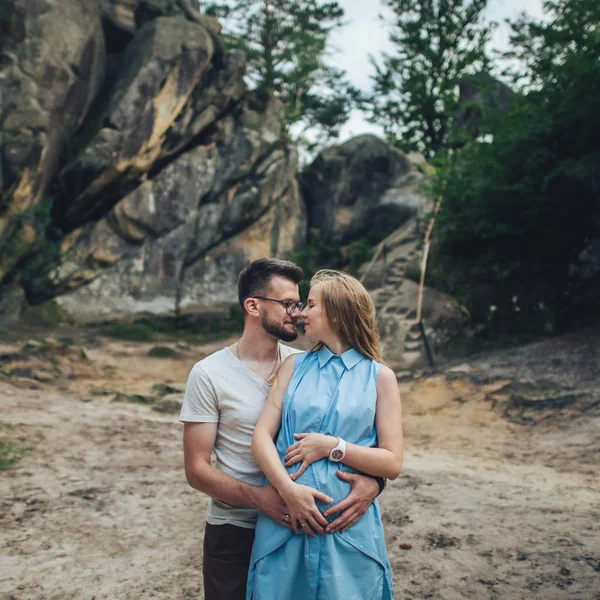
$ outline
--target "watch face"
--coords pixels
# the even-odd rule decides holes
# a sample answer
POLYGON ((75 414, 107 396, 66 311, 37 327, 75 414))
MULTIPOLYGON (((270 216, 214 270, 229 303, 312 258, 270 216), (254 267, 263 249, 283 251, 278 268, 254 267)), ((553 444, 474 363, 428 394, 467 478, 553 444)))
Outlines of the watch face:
POLYGON ((338 449, 335 449, 332 453, 331 455, 332 459, 336 461, 340 461, 343 457, 344 455, 342 451, 338 449))

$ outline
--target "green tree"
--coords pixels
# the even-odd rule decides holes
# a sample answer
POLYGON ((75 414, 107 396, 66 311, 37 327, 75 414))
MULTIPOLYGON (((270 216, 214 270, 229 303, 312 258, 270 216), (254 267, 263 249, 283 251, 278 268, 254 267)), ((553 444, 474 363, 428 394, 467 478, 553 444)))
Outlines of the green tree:
POLYGON ((224 36, 228 47, 242 49, 247 57, 247 74, 251 87, 262 93, 272 93, 283 101, 285 110, 285 121, 288 126, 298 123, 302 132, 310 128, 317 129, 326 138, 337 137, 340 128, 347 119, 359 92, 348 83, 343 71, 327 63, 329 33, 343 24, 344 10, 337 1, 324 2, 317 0, 227 0, 219 3, 208 3, 205 7, 206 13, 220 18, 224 26, 224 36))
POLYGON ((529 85, 511 112, 492 122, 493 138, 491 144, 473 141, 458 153, 457 159, 445 172, 440 172, 439 189, 444 198, 438 222, 438 274, 442 274, 449 291, 462 294, 464 301, 473 303, 474 289, 487 289, 485 296, 497 309, 495 318, 503 317, 506 324, 552 330, 567 323, 574 305, 591 292, 577 268, 579 256, 590 240, 600 238, 600 187, 598 176, 600 160, 600 5, 596 0, 560 0, 544 3, 550 18, 540 23, 524 16, 512 24, 514 48, 509 57, 522 60, 519 75, 529 85))
POLYGON ((406 151, 419 151, 431 158, 447 145, 452 128, 452 120, 456 112, 458 97, 457 85, 463 76, 489 71, 490 63, 485 51, 493 24, 484 24, 483 13, 488 0, 384 0, 384 4, 393 10, 394 18, 390 39, 395 46, 395 53, 383 53, 380 62, 371 58, 375 69, 373 91, 364 104, 370 121, 382 126, 389 142, 406 151))
POLYGON ((510 37, 511 51, 504 53, 504 57, 517 62, 517 66, 508 69, 506 74, 526 90, 535 90, 556 83, 557 75, 571 80, 576 74, 572 70, 593 62, 598 57, 600 12, 600 3, 588 0, 546 0, 542 6, 550 19, 542 21, 532 20, 525 12, 516 20, 510 23, 512 33, 510 37))

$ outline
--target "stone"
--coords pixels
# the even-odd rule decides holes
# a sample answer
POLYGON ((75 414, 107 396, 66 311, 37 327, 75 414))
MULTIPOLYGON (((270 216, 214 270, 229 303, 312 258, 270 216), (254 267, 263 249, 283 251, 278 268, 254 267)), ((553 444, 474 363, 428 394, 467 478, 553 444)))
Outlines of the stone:
POLYGON ((195 0, 97 0, 102 17, 110 26, 107 32, 114 34, 114 30, 120 30, 133 36, 134 32, 148 22, 164 16, 180 16, 188 20, 199 23, 203 20, 203 15, 200 14, 199 5, 195 0))
POLYGON ((105 48, 98 8, 94 0, 7 0, 2 10, 9 15, 3 27, 0 60, 3 66, 0 84, 0 129, 2 174, 0 196, 0 207, 3 213, 0 219, 0 239, 10 240, 8 249, 0 249, 0 281, 23 256, 33 250, 46 223, 39 224, 39 210, 60 158, 61 151, 81 125, 89 107, 99 90, 104 74, 105 48))
POLYGON ((420 190, 424 177, 411 163, 406 155, 372 135, 364 135, 352 139, 339 146, 327 147, 302 174, 300 179, 301 191, 307 205, 309 229, 326 238, 345 244, 364 235, 370 230, 386 230, 390 232, 404 223, 407 219, 420 211, 424 201, 420 190))
POLYGON ((0 327, 12 326, 19 322, 25 306, 26 302, 24 291, 21 287, 15 284, 6 284, 0 287, 0 327))
POLYGON ((210 68, 214 50, 213 38, 204 28, 181 17, 162 17, 142 26, 128 46, 122 61, 125 66, 115 81, 104 116, 95 115, 104 125, 92 138, 82 154, 61 173, 60 177, 64 192, 60 226, 64 229, 73 229, 104 214, 129 190, 137 186, 141 177, 168 155, 165 138, 169 130, 180 116, 205 71, 210 68))
POLYGON ((208 142, 186 152, 124 198, 102 219, 70 238, 64 249, 64 261, 51 277, 60 306, 75 320, 86 321, 109 317, 117 318, 145 312, 156 314, 174 314, 193 306, 209 306, 235 303, 236 273, 250 260, 263 256, 281 256, 304 244, 306 227, 305 209, 296 184, 297 154, 294 148, 283 145, 279 115, 282 105, 273 99, 258 112, 244 106, 221 122, 208 142))
POLYGON ((514 105, 517 99, 517 94, 504 84, 486 73, 479 73, 462 79, 459 83, 459 99, 457 107, 453 136, 455 140, 455 146, 462 146, 467 139, 475 138, 483 134, 489 133, 485 128, 485 115, 491 111, 498 111, 502 113, 508 113, 514 105))

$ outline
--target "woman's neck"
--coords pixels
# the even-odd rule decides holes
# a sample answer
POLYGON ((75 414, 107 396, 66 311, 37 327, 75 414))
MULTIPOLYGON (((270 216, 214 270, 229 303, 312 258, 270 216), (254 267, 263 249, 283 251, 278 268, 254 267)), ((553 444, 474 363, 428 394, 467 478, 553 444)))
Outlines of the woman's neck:
POLYGON ((340 340, 340 339, 336 337, 326 340, 322 340, 322 343, 327 346, 329 350, 333 353, 337 355, 341 355, 352 347, 350 345, 340 340))

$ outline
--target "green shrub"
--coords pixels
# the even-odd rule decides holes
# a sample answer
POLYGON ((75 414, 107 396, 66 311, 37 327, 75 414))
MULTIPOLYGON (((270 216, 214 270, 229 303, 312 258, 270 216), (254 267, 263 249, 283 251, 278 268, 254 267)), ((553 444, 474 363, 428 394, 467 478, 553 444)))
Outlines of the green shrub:
POLYGON ((102 327, 100 333, 105 336, 132 341, 151 341, 154 337, 154 332, 146 323, 140 322, 136 322, 132 323, 114 323, 108 324, 102 327))
POLYGON ((27 449, 19 446, 10 440, 4 439, 0 439, 0 471, 5 471, 13 467, 18 461, 21 458, 27 453, 27 449))
POLYGON ((170 394, 181 393, 181 390, 172 387, 167 384, 159 383, 152 386, 152 391, 161 397, 170 394))
POLYGON ((160 358, 170 358, 178 356, 177 352, 169 347, 165 346, 154 346, 149 350, 147 354, 149 357, 160 358))
POLYGON ((138 394, 125 394, 117 392, 111 402, 132 403, 146 405, 152 405, 156 402, 156 398, 151 396, 146 396, 138 394))

